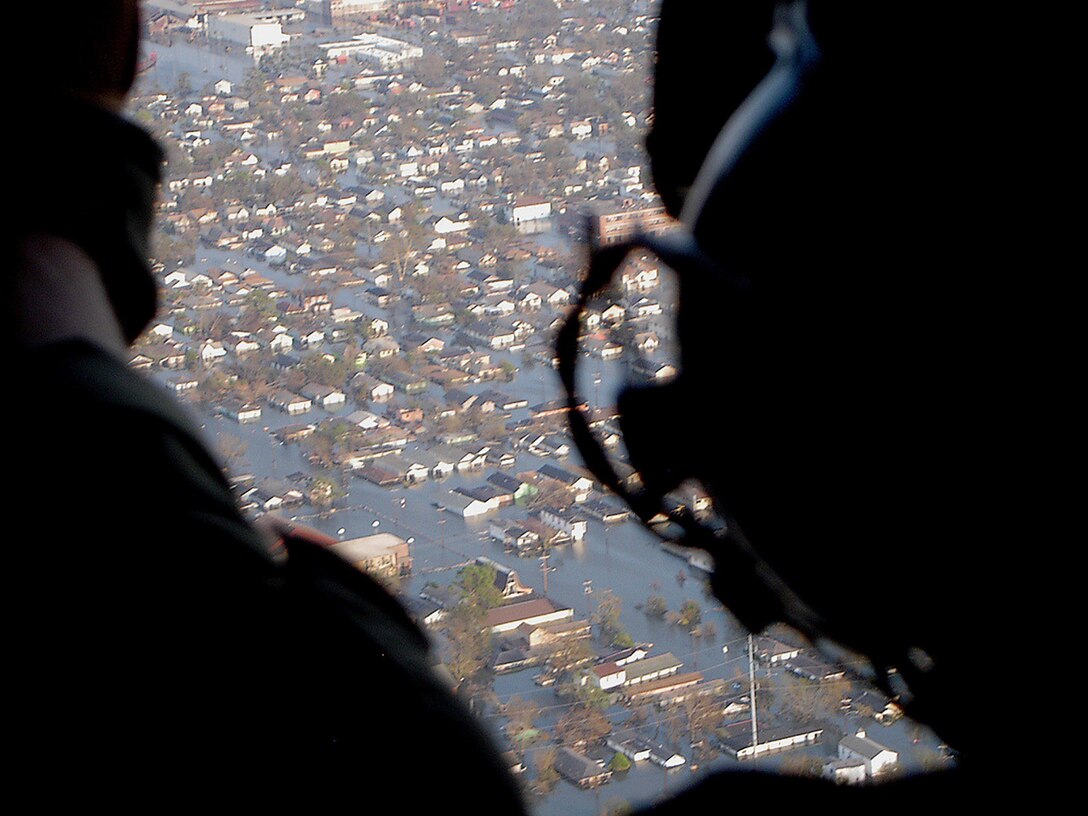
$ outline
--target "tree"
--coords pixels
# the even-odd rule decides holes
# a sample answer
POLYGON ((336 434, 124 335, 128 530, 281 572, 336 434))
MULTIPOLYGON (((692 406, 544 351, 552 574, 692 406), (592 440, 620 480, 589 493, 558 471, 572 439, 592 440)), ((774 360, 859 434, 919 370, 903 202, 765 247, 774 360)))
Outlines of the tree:
POLYGON ((267 291, 260 289, 253 289, 246 297, 246 305, 265 318, 275 317, 278 313, 275 303, 267 291))
POLYGON ((575 502, 573 492, 568 486, 557 480, 545 478, 541 478, 536 483, 537 493, 530 497, 528 501, 529 507, 534 509, 542 507, 566 508, 575 502))
POLYGON ((560 719, 557 723, 556 730, 563 744, 570 747, 576 747, 583 744, 596 744, 611 732, 611 723, 603 713, 594 707, 584 704, 580 704, 571 707, 560 719))
POLYGON ((606 589, 598 594, 598 600, 597 607, 591 618, 591 622, 598 627, 601 639, 605 642, 611 644, 617 635, 623 631, 620 621, 622 606, 622 601, 614 592, 606 589))
POLYGON ((783 674, 775 683, 776 698, 779 703, 804 722, 833 718, 839 712, 842 696, 842 686, 835 682, 813 682, 788 674, 783 674))
POLYGON ((645 605, 644 610, 647 615, 658 618, 664 618, 668 611, 667 602, 663 596, 655 593, 650 595, 645 605))
POLYGON ((402 207, 403 213, 401 227, 392 237, 383 244, 382 260, 390 264, 400 281, 410 276, 415 266, 414 259, 427 242, 427 231, 419 219, 416 206, 410 202, 402 207))
POLYGON ((533 728, 537 720, 541 715, 541 708, 536 702, 524 699, 518 696, 512 696, 505 706, 504 713, 508 718, 511 733, 516 735, 533 728))
POLYGON ((548 663, 555 672, 566 672, 593 659, 595 654, 588 640, 584 638, 564 638, 553 646, 548 658, 548 663))
POLYGON ((433 50, 429 50, 415 63, 415 72, 420 82, 431 88, 438 88, 444 86, 448 78, 447 64, 442 55, 433 50))
POLYGON ((687 697, 681 705, 688 725, 688 737, 693 747, 699 746, 701 753, 714 753, 706 746, 706 737, 718 724, 722 720, 721 705, 711 695, 702 694, 687 697))
POLYGON ((314 505, 322 507, 330 507, 336 500, 344 497, 345 493, 343 488, 336 479, 325 477, 316 477, 311 484, 309 494, 310 500, 314 505))
POLYGON ((152 235, 152 254, 154 258, 163 264, 166 268, 171 269, 192 263, 195 259, 195 246, 192 240, 176 239, 163 233, 160 229, 156 229, 152 235))
POLYGON ((497 573, 495 567, 485 564, 478 564, 474 563, 466 566, 459 571, 457 585, 463 603, 479 606, 485 610, 501 605, 503 601, 502 593, 495 584, 497 573))
POLYGON ((491 633, 485 624, 486 613, 483 607, 469 603, 459 603, 448 611, 445 620, 445 630, 447 637, 447 657, 446 664, 456 680, 463 681, 472 678, 486 666, 491 655, 491 633))
POLYGON ((220 368, 212 368, 206 372, 199 385, 198 394, 203 403, 210 404, 220 401, 230 394, 232 382, 228 374, 220 368))
POLYGON ((824 762, 821 758, 805 754, 793 754, 782 759, 778 769, 783 775, 817 778, 821 776, 824 762))
POLYGON ((325 355, 313 354, 302 361, 302 369, 310 381, 326 386, 338 388, 354 373, 354 365, 346 356, 330 360, 325 355))
POLYGON ((534 761, 536 776, 532 790, 539 795, 544 795, 550 792, 558 782, 560 777, 555 767, 557 756, 557 749, 553 747, 548 747, 538 750, 534 755, 534 761))
POLYGON ((612 704, 613 700, 612 695, 605 691, 589 683, 585 683, 582 685, 576 686, 575 697, 587 707, 600 711, 604 711, 612 704))
POLYGON ((623 772, 627 771, 632 767, 632 763, 627 756, 620 752, 616 752, 609 764, 609 768, 614 772, 623 772))
POLYGON ((700 605, 693 600, 685 600, 681 606, 677 623, 681 626, 690 630, 693 629, 700 623, 702 614, 700 605))
POLYGON ((612 641, 612 645, 622 649, 631 648, 634 646, 634 641, 631 635, 626 631, 619 631, 612 641))
POLYGON ((506 425, 506 420, 499 413, 495 412, 489 415, 485 415, 478 423, 476 429, 479 436, 482 440, 497 441, 505 439, 507 434, 506 425))

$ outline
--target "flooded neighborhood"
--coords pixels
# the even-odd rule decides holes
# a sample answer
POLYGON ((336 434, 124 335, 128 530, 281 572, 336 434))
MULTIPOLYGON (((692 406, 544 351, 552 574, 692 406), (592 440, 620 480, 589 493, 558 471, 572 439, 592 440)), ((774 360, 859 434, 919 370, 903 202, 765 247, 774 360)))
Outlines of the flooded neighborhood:
MULTIPOLYGON (((229 473, 238 501, 251 518, 270 513, 316 530, 325 545, 385 584, 432 640, 437 672, 486 724, 537 814, 596 814, 646 804, 721 766, 763 767, 859 784, 950 762, 945 746, 855 676, 783 628, 749 635, 709 592, 707 555, 666 545, 581 465, 556 369, 555 339, 586 273, 588 232, 607 242, 671 226, 652 187, 644 151, 656 5, 642 0, 527 2, 161 2, 145 3, 144 63, 129 115, 153 133, 169 154, 155 234, 155 274, 163 292, 159 317, 136 345, 130 362, 183 401, 229 473)), ((579 407, 624 483, 640 484, 623 444, 615 398, 626 384, 666 382, 676 374, 676 287, 671 272, 651 256, 634 254, 581 320, 579 407)), ((714 503, 692 482, 668 497, 700 518, 715 519, 714 503)), ((706 428, 663 424, 661 437, 697 446, 706 428)), ((879 579, 857 591, 879 600, 879 579)))

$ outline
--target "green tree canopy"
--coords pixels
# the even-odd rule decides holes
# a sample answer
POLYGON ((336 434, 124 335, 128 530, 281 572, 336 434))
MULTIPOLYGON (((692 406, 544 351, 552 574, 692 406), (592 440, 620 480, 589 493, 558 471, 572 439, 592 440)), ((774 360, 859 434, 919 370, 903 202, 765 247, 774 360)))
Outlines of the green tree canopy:
POLYGON ((632 764, 628 757, 622 753, 618 752, 613 757, 609 766, 612 771, 617 772, 623 772, 629 770, 632 766, 632 764))
POLYGON ((679 613, 678 624, 686 628, 691 629, 698 625, 702 618, 701 608, 698 603, 693 600, 685 600, 681 606, 679 613))
POLYGON ((463 603, 488 609, 501 605, 503 598, 502 594, 495 584, 497 574, 495 568, 489 565, 473 563, 463 568, 459 571, 456 585, 463 603))
POLYGON ((447 637, 446 664, 455 678, 460 681, 473 677, 485 668, 491 653, 491 632, 485 625, 485 612, 484 607, 468 603, 461 603, 449 610, 445 619, 445 630, 447 637))

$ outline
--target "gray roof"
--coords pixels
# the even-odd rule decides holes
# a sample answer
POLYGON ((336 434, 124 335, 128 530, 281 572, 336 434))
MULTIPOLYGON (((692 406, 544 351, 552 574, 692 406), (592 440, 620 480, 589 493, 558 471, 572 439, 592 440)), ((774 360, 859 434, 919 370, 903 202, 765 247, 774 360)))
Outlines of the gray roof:
POLYGON ((555 767, 562 775, 576 782, 582 780, 604 775, 610 775, 609 771, 603 769, 592 759, 569 748, 563 747, 557 752, 555 767))
POLYGON ((844 747, 870 760, 874 758, 884 751, 890 751, 892 750, 865 736, 849 735, 842 738, 839 744, 844 747))

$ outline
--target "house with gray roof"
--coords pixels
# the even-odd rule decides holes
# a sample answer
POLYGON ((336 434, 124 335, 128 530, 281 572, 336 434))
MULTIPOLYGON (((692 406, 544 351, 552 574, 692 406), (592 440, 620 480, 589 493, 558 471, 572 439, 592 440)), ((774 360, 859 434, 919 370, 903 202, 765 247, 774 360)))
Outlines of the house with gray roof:
POLYGON ((595 787, 610 781, 612 772, 588 757, 567 747, 563 747, 558 750, 555 762, 555 768, 562 776, 583 789, 595 787))
POLYGON ((898 753, 868 737, 864 730, 859 730, 856 734, 844 736, 839 742, 838 751, 839 758, 843 760, 857 760, 865 764, 867 777, 872 778, 892 770, 898 764, 899 758, 898 753))

